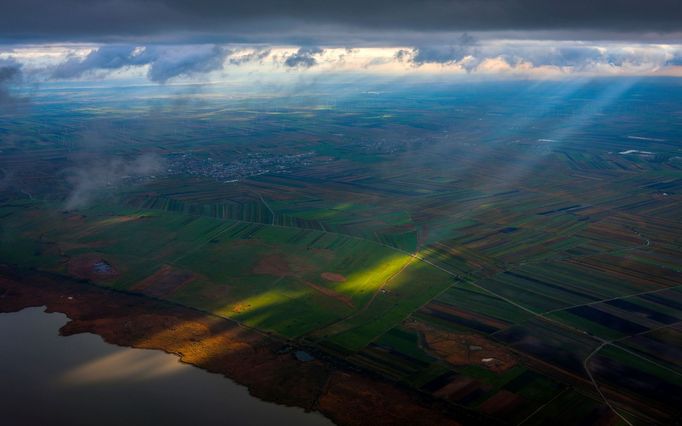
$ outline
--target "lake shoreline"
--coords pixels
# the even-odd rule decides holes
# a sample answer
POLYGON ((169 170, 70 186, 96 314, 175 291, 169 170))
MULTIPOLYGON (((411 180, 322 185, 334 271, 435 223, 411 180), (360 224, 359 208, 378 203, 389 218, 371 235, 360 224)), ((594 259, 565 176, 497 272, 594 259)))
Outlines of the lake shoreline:
POLYGON ((25 308, 18 312, 0 314, 0 337, 8 343, 0 353, 0 398, 4 403, 2 420, 8 424, 28 426, 51 424, 97 424, 103 426, 118 426, 122 424, 155 424, 167 426, 182 426, 194 424, 219 426, 225 424, 226 419, 237 419, 243 426, 258 426, 281 422, 305 426, 330 426, 334 424, 319 412, 305 412, 302 408, 286 406, 258 399, 249 393, 248 388, 222 375, 215 374, 178 360, 177 356, 160 350, 135 348, 107 343, 98 334, 84 333, 62 337, 58 331, 70 320, 65 314, 57 312, 45 313, 45 306, 25 308))
POLYGON ((60 329, 60 334, 67 336, 82 333, 91 333, 101 336, 105 342, 119 346, 158 350, 177 355, 180 361, 214 373, 221 374, 246 387, 254 397, 281 405, 300 407, 307 411, 316 411, 340 425, 357 425, 370 423, 376 425, 457 425, 463 419, 453 420, 452 407, 386 381, 346 368, 324 359, 305 361, 298 360, 288 341, 238 324, 233 321, 191 309, 138 295, 114 291, 56 274, 0 266, 0 313, 18 312, 24 308, 46 306, 46 312, 59 312, 68 316, 69 322, 60 329))

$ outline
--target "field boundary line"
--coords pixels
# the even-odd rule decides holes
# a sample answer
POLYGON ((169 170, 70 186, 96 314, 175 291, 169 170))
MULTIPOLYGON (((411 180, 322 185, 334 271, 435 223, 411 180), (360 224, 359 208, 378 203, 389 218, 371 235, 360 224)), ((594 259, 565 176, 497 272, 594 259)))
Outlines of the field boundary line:
POLYGON ((540 412, 550 404, 564 394, 571 387, 566 387, 560 392, 551 399, 539 407, 526 417, 521 422, 517 423, 517 426, 521 426, 522 425, 533 417, 538 413, 540 412))
POLYGON ((565 307, 542 312, 542 315, 550 314, 553 313, 584 306, 588 306, 631 297, 636 297, 641 295, 652 294, 669 290, 673 290, 682 287, 682 283, 681 285, 672 286, 659 289, 636 293, 629 294, 610 298, 597 300, 592 302, 588 302, 583 304, 573 305, 565 307))
POLYGON ((262 195, 263 194, 258 193, 257 194, 264 205, 268 210, 271 214, 272 218, 271 224, 269 225, 275 225, 276 217, 275 213, 266 201, 262 195))
POLYGON ((602 349, 609 344, 609 342, 605 342, 596 348, 587 356, 583 362, 583 366, 588 376, 592 382, 596 390, 603 400, 612 411, 626 423, 631 426, 633 426, 631 422, 617 411, 610 401, 606 397, 599 386, 598 382, 594 378, 590 370, 588 365, 591 358, 595 355, 602 349))
POLYGON ((197 214, 180 211, 172 211, 163 209, 145 208, 140 208, 140 210, 155 211, 161 211, 170 214, 183 215, 198 218, 204 218, 224 222, 244 223, 253 225, 270 226, 278 228, 300 230, 314 232, 321 232, 327 234, 358 240, 378 245, 410 256, 414 256, 414 253, 374 240, 354 235, 325 230, 314 228, 307 228, 296 226, 292 226, 253 221, 245 220, 241 219, 227 218, 197 214))

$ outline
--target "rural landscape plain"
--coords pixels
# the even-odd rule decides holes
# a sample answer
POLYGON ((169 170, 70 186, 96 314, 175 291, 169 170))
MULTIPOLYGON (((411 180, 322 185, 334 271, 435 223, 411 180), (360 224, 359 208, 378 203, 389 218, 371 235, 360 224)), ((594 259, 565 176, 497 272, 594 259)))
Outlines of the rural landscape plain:
MULTIPOLYGON (((103 23, 99 29, 56 12, 58 25, 27 18, 26 6, 11 5, 12 15, 28 29, 0 16, 0 106, 0 337, 2 341, 0 398, 8 403, 3 424, 202 424, 421 425, 676 425, 682 416, 682 64, 678 4, 654 0, 645 14, 631 1, 612 17, 595 4, 591 20, 561 6, 540 8, 537 16, 565 16, 550 28, 521 19, 502 2, 490 1, 491 15, 463 1, 433 1, 444 8, 467 5, 472 20, 440 21, 440 12, 399 1, 387 18, 375 21, 340 13, 363 5, 330 6, 336 21, 315 5, 308 10, 263 4, 263 17, 247 6, 236 8, 246 22, 271 22, 277 33, 245 26, 209 0, 194 8, 177 0, 164 2, 161 26, 147 2, 123 1, 138 12, 136 20, 110 13, 108 1, 81 8, 76 15, 103 23), (306 23, 289 32, 288 19, 306 23), (227 22, 227 34, 215 22, 227 22)), ((388 12, 378 1, 366 7, 388 12)))

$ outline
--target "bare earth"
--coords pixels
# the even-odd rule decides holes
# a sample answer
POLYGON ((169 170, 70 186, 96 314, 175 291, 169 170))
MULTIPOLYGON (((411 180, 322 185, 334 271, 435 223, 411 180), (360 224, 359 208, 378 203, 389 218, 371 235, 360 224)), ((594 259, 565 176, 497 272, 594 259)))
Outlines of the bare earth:
POLYGON ((420 322, 411 322, 406 325, 419 332, 422 337, 427 350, 436 356, 454 365, 478 365, 496 372, 502 372, 516 365, 517 361, 516 356, 508 349, 482 336, 471 333, 454 333, 438 329, 420 322))

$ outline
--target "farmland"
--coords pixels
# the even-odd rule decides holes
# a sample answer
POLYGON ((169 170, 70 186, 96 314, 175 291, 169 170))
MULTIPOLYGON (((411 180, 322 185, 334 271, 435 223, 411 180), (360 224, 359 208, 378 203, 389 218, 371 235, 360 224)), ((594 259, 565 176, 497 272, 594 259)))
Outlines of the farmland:
POLYGON ((610 80, 576 83, 562 91, 545 82, 529 88, 522 83, 406 87, 400 91, 372 95, 356 89, 320 87, 312 94, 256 98, 193 93, 183 111, 174 110, 151 88, 126 88, 121 94, 126 103, 101 93, 96 108, 89 106, 92 94, 77 88, 36 96, 31 113, 20 117, 1 116, 0 263, 77 278, 94 285, 163 300, 211 313, 280 337, 369 374, 502 423, 532 425, 551 420, 560 424, 670 424, 682 414, 682 121, 678 103, 682 90, 679 81, 653 79, 624 85, 617 100, 595 109, 593 101, 612 89, 610 80), (93 129, 105 129, 105 141, 92 139, 93 129), (140 158, 152 158, 150 167, 140 167, 140 158))

